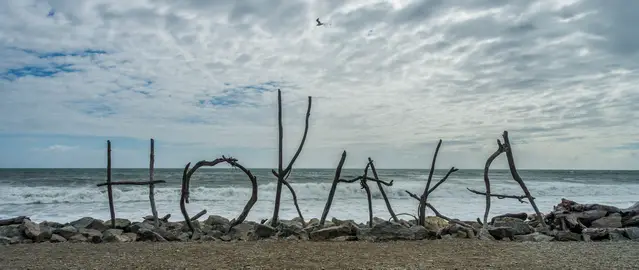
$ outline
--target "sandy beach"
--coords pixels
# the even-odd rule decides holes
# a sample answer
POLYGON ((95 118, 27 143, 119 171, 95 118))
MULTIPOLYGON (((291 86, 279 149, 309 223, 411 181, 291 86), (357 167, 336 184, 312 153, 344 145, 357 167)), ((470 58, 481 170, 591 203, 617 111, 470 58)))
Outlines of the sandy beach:
POLYGON ((48 243, 0 246, 0 268, 5 269, 634 269, 639 266, 639 242, 550 242, 540 243, 528 242, 482 241, 471 239, 403 241, 379 243, 363 242, 304 242, 298 241, 214 242, 171 242, 157 243, 149 242, 92 244, 86 243, 48 243))

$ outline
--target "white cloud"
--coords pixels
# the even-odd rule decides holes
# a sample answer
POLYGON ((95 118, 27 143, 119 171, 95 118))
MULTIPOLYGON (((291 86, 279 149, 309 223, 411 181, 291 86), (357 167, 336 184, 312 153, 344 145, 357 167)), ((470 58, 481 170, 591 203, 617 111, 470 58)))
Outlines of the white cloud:
POLYGON ((78 146, 73 146, 54 144, 56 145, 52 145, 45 148, 37 149, 41 151, 52 152, 64 152, 78 148, 76 147, 78 146))
POLYGON ((630 6, 605 2, 544 0, 530 1, 272 1, 83 1, 17 1, 0 3, 0 59, 0 71, 54 61, 69 64, 83 72, 57 74, 55 78, 23 77, 14 81, 1 81, 0 116, 0 132, 48 133, 155 138, 170 143, 199 143, 206 147, 241 147, 274 149, 276 140, 276 93, 248 92, 242 95, 244 103, 225 107, 199 106, 197 101, 222 96, 226 87, 254 85, 270 81, 282 81, 287 146, 292 154, 303 129, 306 96, 313 96, 312 124, 306 149, 300 160, 301 164, 332 164, 337 161, 317 161, 329 157, 336 160, 343 148, 362 157, 378 152, 397 157, 386 161, 400 167, 405 161, 426 166, 438 138, 445 140, 442 152, 456 153, 442 163, 468 160, 466 166, 481 167, 503 130, 508 130, 526 166, 590 167, 595 166, 618 167, 639 166, 639 160, 632 150, 606 150, 637 141, 639 108, 637 35, 631 34, 634 18, 630 6), (47 52, 103 50, 108 53, 87 57, 70 56, 44 60, 15 48, 47 52), (331 26, 316 28, 314 20, 319 17, 331 26), (52 7, 56 12, 53 17, 45 17, 52 7))

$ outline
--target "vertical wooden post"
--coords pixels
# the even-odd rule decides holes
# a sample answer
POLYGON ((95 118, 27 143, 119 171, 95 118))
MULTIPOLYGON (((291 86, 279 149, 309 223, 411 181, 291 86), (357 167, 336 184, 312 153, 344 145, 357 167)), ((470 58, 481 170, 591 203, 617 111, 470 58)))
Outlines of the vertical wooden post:
POLYGON ((281 194, 282 190, 283 180, 285 176, 283 172, 284 172, 283 163, 283 130, 282 109, 282 105, 281 92, 278 88, 278 141, 279 145, 278 154, 278 179, 276 187, 276 193, 274 211, 271 223, 272 226, 277 226, 279 215, 279 211, 281 200, 281 194))
POLYGON ((111 144, 110 140, 107 140, 107 191, 108 195, 109 205, 111 220, 111 227, 115 229, 115 214, 113 198, 113 194, 111 182, 112 182, 111 173, 111 144))
POLYGON ((159 226, 158 214, 156 208, 154 197, 154 144, 154 140, 152 137, 150 140, 150 155, 149 176, 149 196, 151 207, 152 213, 154 220, 154 224, 157 229, 159 226))

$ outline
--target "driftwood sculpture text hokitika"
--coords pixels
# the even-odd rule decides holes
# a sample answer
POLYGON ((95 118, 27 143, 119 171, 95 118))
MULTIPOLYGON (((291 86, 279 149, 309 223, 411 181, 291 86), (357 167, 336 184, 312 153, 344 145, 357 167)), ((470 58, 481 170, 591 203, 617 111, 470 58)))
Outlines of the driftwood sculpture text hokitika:
MULTIPOLYGON (((348 153, 343 151, 337 166, 327 200, 319 222, 319 228, 324 227, 337 187, 339 183, 353 183, 358 182, 365 191, 367 198, 369 214, 368 226, 373 227, 372 197, 369 182, 375 182, 382 196, 390 216, 395 222, 399 222, 398 215, 409 215, 414 217, 417 224, 424 226, 426 222, 426 208, 430 209, 436 216, 449 222, 458 224, 467 230, 477 234, 477 229, 467 223, 442 215, 428 200, 429 196, 450 177, 452 173, 459 170, 452 166, 448 171, 436 184, 431 187, 437 157, 443 140, 439 140, 434 153, 427 180, 423 192, 419 196, 408 190, 404 191, 418 201, 417 214, 402 213, 396 214, 392 207, 384 188, 393 186, 393 181, 384 181, 380 179, 372 158, 368 158, 362 175, 347 179, 341 177, 343 167, 348 153), (369 169, 373 176, 369 177, 369 169)), ((483 226, 482 230, 487 228, 492 196, 500 199, 509 198, 516 199, 523 203, 525 198, 531 204, 538 220, 544 228, 548 225, 536 205, 532 196, 516 169, 512 147, 507 130, 502 133, 504 143, 497 139, 497 150, 487 158, 484 170, 485 191, 479 191, 468 188, 471 193, 486 196, 485 211, 482 222, 478 217, 477 221, 483 226), (488 176, 490 165, 501 153, 506 153, 508 164, 512 177, 520 186, 525 195, 508 195, 491 193, 491 188, 488 176)), ((297 196, 288 179, 292 172, 293 166, 301 153, 308 135, 310 114, 312 105, 312 99, 309 95, 305 121, 305 128, 299 145, 295 153, 285 167, 283 160, 283 136, 282 103, 281 92, 278 88, 277 96, 278 110, 278 168, 271 171, 277 182, 273 213, 269 225, 274 227, 278 225, 282 189, 284 185, 291 193, 294 205, 303 226, 307 225, 300 209, 297 196)), ((258 199, 258 191, 257 178, 235 158, 223 156, 210 161, 201 160, 192 167, 190 162, 186 164, 183 172, 181 184, 180 208, 186 224, 193 235, 196 230, 191 222, 207 213, 203 210, 191 218, 185 208, 189 201, 189 190, 193 174, 201 167, 212 167, 224 163, 241 170, 248 178, 252 187, 252 194, 239 216, 230 222, 229 231, 235 226, 244 222, 250 211, 258 199)), ((154 185, 166 182, 162 180, 154 180, 154 140, 151 138, 150 152, 149 181, 112 181, 111 167, 111 142, 107 140, 107 163, 106 182, 96 186, 106 186, 110 210, 111 226, 115 228, 116 220, 112 187, 118 185, 148 185, 152 216, 145 218, 153 220, 156 227, 160 226, 159 220, 167 221, 171 214, 158 218, 154 195, 154 185)))

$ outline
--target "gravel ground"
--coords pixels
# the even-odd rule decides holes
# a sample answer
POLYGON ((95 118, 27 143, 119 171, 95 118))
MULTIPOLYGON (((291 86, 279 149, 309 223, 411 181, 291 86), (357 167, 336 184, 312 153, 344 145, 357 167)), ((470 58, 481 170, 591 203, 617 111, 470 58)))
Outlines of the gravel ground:
POLYGON ((376 243, 364 242, 313 242, 291 241, 223 242, 194 242, 188 243, 172 242, 158 243, 146 242, 89 244, 85 243, 31 244, 0 246, 0 269, 211 269, 639 269, 639 242, 549 242, 545 243, 521 242, 490 242, 456 239, 376 243))

